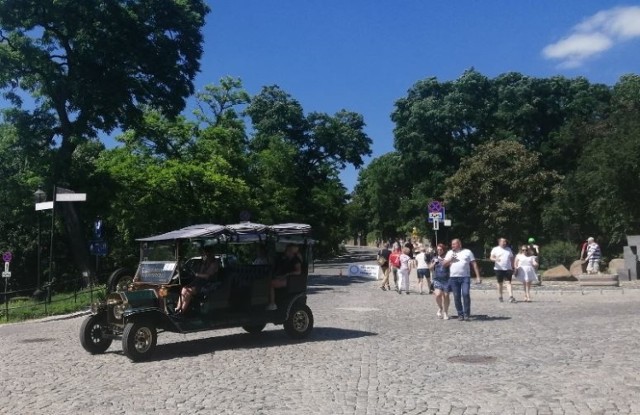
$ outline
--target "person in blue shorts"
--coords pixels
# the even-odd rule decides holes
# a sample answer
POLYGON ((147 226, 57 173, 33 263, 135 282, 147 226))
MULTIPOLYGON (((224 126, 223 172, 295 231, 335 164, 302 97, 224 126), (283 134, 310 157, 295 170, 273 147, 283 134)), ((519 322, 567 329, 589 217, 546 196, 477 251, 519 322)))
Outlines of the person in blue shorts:
POLYGON ((430 263, 430 267, 433 286, 434 286, 436 303, 438 307, 437 317, 448 321, 448 310, 450 302, 450 293, 452 290, 449 284, 449 268, 444 266, 446 247, 444 244, 438 244, 436 248, 436 252, 430 263))

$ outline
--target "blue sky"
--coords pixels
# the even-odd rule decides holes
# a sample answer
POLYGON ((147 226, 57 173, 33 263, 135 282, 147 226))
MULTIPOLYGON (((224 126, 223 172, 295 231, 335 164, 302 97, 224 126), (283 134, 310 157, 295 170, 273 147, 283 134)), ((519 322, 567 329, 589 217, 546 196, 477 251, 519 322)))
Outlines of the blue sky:
MULTIPOLYGON (((210 0, 211 12, 207 18, 202 72, 197 78, 198 89, 227 75, 239 77, 250 94, 257 94, 262 86, 276 84, 300 102, 306 112, 318 111, 332 114, 343 108, 363 114, 367 126, 366 131, 373 141, 373 158, 393 150, 393 124, 389 118, 395 103, 418 80, 434 76, 443 81, 456 79, 471 66, 490 78, 512 70, 536 77, 563 75, 568 77, 585 76, 591 81, 613 85, 622 74, 640 72, 640 3, 599 0, 562 1, 552 0, 507 1, 503 0, 451 1, 403 0, 324 0, 320 1, 280 0, 236 0, 216 1, 210 0)), ((348 168, 341 176, 346 187, 351 190, 357 181, 357 172, 348 168)))

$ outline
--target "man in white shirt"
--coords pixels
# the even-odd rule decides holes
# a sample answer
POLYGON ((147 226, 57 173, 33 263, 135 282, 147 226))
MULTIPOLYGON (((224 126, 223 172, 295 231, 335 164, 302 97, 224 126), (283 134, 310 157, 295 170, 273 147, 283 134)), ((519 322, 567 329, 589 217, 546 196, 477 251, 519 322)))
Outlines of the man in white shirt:
POLYGON ((477 283, 481 284, 481 276, 478 265, 472 252, 467 249, 462 249, 462 245, 460 239, 454 239, 451 243, 452 249, 448 251, 443 262, 443 266, 449 267, 450 273, 449 283, 454 295, 454 301, 458 315, 458 321, 470 320, 470 268, 473 267, 477 279, 477 283))
POLYGON ((499 296, 499 301, 503 303, 503 284, 506 284, 510 304, 516 302, 513 296, 511 283, 513 272, 513 268, 514 256, 511 250, 507 245, 507 240, 504 238, 498 238, 498 246, 493 248, 490 255, 490 259, 494 264, 494 268, 496 276, 499 296))

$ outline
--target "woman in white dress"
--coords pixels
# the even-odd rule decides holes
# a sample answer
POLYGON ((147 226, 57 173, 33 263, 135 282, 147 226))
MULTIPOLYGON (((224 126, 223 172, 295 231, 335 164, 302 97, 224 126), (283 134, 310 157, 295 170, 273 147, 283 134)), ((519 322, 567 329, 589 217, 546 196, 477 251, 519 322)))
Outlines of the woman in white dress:
POLYGON ((531 285, 538 280, 536 271, 538 267, 537 257, 532 253, 534 252, 523 244, 520 251, 516 256, 514 262, 514 276, 523 283, 525 297, 524 302, 531 302, 531 285))

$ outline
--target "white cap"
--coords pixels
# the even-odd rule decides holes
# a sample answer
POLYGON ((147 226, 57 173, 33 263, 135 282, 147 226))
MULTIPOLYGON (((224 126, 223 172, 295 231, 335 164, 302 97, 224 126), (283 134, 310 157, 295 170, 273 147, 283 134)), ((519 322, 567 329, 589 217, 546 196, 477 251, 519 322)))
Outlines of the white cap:
POLYGON ((589 242, 594 241, 594 238, 592 237, 588 237, 587 241, 589 242))

